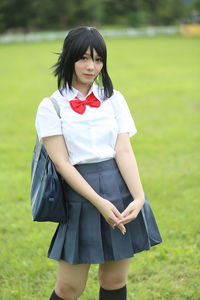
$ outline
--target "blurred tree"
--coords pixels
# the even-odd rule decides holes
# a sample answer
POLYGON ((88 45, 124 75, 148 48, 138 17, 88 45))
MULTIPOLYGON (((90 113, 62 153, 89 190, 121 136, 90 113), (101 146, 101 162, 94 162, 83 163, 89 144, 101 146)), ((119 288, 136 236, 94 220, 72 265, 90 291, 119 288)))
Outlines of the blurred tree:
POLYGON ((182 0, 178 0, 174 1, 172 0, 170 4, 171 8, 171 21, 173 22, 179 20, 181 20, 184 15, 185 11, 185 7, 183 2, 182 0))
POLYGON ((175 0, 177 1, 171 0, 167 0, 163 1, 165 2, 161 1, 159 7, 158 5, 157 16, 158 24, 168 25, 176 23, 181 19, 184 14, 184 4, 182 0, 175 0))
MULTIPOLYGON (((186 8, 188 9, 188 3, 184 3, 185 0, 122 0, 100 0, 96 1, 92 0, 66 0, 68 1, 55 0, 0 0, 0 32, 4 31, 8 29, 13 29, 17 28, 25 30, 34 29, 62 29, 79 25, 91 25, 114 24, 137 27, 138 26, 151 24, 154 25, 166 25, 173 24, 181 20, 184 15, 186 8)), ((196 0, 196 6, 198 10, 200 0, 196 0)))
POLYGON ((144 0, 134 0, 136 1, 128 0, 123 0, 125 1, 117 0, 101 0, 104 12, 103 17, 103 22, 107 23, 108 24, 117 23, 119 19, 120 20, 123 15, 126 20, 126 24, 127 22, 127 18, 129 14, 135 12, 135 13, 140 11, 143 6, 143 4, 144 0))
POLYGON ((157 25, 158 21, 158 11, 159 7, 163 1, 161 0, 156 0, 158 1, 152 0, 146 0, 145 3, 145 10, 147 10, 149 12, 150 16, 150 23, 153 25, 157 25))
POLYGON ((32 16, 32 12, 31 1, 23 0, 1 0, 0 5, 0 29, 1 31, 5 30, 9 28, 20 28, 21 30, 29 27, 31 22, 32 16))
POLYGON ((154 25, 161 25, 161 24, 165 25, 169 25, 175 23, 179 20, 184 16, 185 6, 183 0, 156 0, 158 1, 152 0, 147 0, 146 3, 146 8, 149 13, 150 19, 150 23, 154 25))
POLYGON ((99 19, 100 12, 97 13, 97 9, 98 5, 92 0, 70 0, 66 1, 60 0, 35 0, 33 3, 33 9, 34 13, 33 24, 37 27, 42 28, 59 29, 77 25, 82 24, 87 24, 90 22, 94 22, 99 19))
POLYGON ((59 29, 82 24, 100 24, 102 17, 102 9, 101 1, 96 2, 92 0, 70 0, 66 1, 56 0, 33 0, 35 1, 27 0, 1 0, 0 5, 0 31, 17 28, 26 30, 35 28, 44 29, 59 29))
MULTIPOLYGON (((101 1, 85 0, 71 0, 74 6, 74 12, 73 16, 70 16, 69 20, 69 24, 72 25, 78 25, 83 24, 87 25, 92 24, 96 24, 101 22, 101 12, 102 14, 101 5, 101 1)), ((66 11, 68 10, 68 2, 67 4, 66 11)))
POLYGON ((42 0, 44 1, 38 0, 34 0, 32 3, 33 16, 32 21, 32 25, 37 28, 46 29, 58 29, 62 28, 66 26, 66 23, 65 12, 63 8, 63 3, 59 0, 48 0, 42 0))
POLYGON ((200 11, 200 0, 196 0, 193 6, 195 10, 196 9, 199 13, 200 11))

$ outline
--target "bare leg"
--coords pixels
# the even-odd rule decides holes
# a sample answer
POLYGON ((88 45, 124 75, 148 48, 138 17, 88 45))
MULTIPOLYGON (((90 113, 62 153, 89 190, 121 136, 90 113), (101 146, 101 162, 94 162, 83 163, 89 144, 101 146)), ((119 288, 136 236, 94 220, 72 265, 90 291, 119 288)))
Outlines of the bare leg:
POLYGON ((58 276, 55 288, 55 291, 58 297, 62 298, 64 300, 75 300, 81 295, 84 290, 87 280, 90 266, 89 264, 85 264, 73 265, 62 260, 59 262, 58 269, 58 276))
POLYGON ((122 300, 126 300, 126 283, 128 275, 128 271, 131 259, 123 259, 125 260, 114 261, 104 262, 106 263, 100 265, 99 268, 99 282, 101 286, 100 291, 100 300, 107 300, 107 299, 111 300, 113 299, 118 300, 118 299, 122 300))

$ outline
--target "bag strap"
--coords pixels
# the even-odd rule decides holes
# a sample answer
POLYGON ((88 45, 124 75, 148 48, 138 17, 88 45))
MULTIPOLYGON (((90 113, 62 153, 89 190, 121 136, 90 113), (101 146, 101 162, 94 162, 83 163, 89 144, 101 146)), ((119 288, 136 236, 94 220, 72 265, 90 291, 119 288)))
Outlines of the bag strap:
MULTIPOLYGON (((38 135, 36 139, 35 150, 35 158, 33 168, 32 175, 32 177, 31 184, 34 177, 37 166, 39 159, 42 147, 42 144, 39 142, 38 135)), ((59 118, 61 118, 60 111, 60 107, 57 102, 55 98, 51 97, 48 99, 50 99, 57 114, 59 118)), ((46 161, 47 163, 47 161, 49 157, 47 154, 46 161)), ((44 164, 46 165, 46 163, 44 164)))
POLYGON ((55 98, 51 97, 48 99, 50 99, 58 116, 60 118, 61 118, 60 111, 60 107, 55 98))

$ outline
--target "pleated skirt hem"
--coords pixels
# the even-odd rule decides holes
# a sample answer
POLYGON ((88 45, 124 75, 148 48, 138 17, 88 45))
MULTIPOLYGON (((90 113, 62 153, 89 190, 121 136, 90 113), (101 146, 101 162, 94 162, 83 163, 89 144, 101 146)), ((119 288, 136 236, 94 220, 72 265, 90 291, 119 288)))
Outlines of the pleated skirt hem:
MULTIPOLYGON (((67 224, 59 224, 54 235, 49 248, 48 257, 57 261, 64 260, 71 264, 101 264, 107 261, 111 261, 120 260, 133 257, 135 253, 138 253, 149 249, 153 246, 162 242, 154 215, 146 197, 144 205, 136 219, 125 225, 127 231, 124 236, 117 227, 113 230, 96 208, 87 200, 78 194, 66 184, 64 184, 66 199, 66 205, 68 206, 69 218, 67 224)), ((75 166, 81 174, 97 193, 114 204, 121 213, 133 200, 121 175, 114 159, 102 162, 75 166)))
POLYGON ((94 258, 88 259, 90 258, 83 260, 71 260, 62 256, 61 257, 55 256, 54 256, 50 253, 48 254, 48 258, 58 261, 63 260, 69 263, 70 264, 76 265, 77 264, 102 264, 106 262, 107 261, 115 261, 132 258, 133 257, 137 254, 141 252, 150 250, 152 247, 156 245, 161 243, 161 241, 159 242, 154 244, 147 248, 141 249, 127 256, 122 255, 122 257, 120 257, 120 256, 115 259, 111 258, 109 260, 109 258, 102 260, 96 259, 98 258, 94 258))

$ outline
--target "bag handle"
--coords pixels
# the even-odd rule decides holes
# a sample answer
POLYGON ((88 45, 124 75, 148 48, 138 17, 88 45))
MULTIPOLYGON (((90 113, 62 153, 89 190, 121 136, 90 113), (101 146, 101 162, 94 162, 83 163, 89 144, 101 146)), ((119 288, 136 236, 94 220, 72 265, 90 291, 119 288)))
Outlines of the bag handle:
POLYGON ((60 111, 60 107, 55 98, 51 97, 48 99, 50 99, 58 116, 60 118, 61 118, 60 111))
MULTIPOLYGON (((36 139, 35 150, 35 158, 33 168, 31 184, 32 184, 32 181, 34 177, 35 173, 38 163, 42 147, 42 143, 39 142, 38 135, 36 139)), ((60 111, 60 107, 55 98, 51 97, 48 99, 50 99, 57 114, 59 118, 61 118, 60 111)), ((47 154, 45 165, 46 167, 46 163, 49 158, 49 157, 47 154)))

